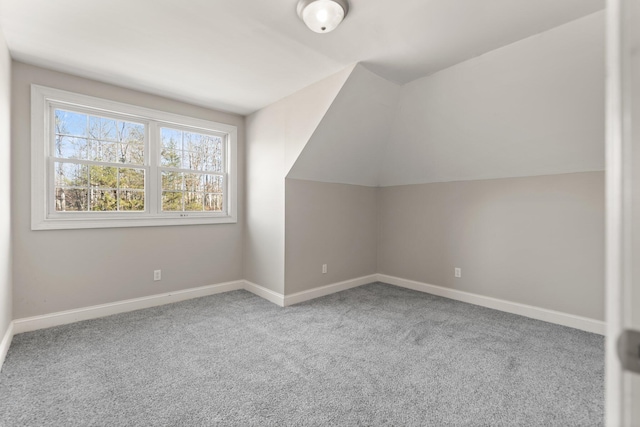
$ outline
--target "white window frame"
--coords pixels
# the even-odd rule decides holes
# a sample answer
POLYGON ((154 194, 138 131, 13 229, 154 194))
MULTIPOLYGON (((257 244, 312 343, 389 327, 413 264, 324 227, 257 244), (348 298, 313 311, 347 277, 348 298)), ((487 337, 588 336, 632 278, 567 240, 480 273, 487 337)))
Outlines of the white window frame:
MULTIPOLYGON (((194 118, 61 90, 33 84, 31 88, 31 230, 158 226, 233 223, 237 223, 237 126, 194 118), (55 212, 54 199, 51 147, 53 129, 52 120, 54 108, 66 107, 73 110, 96 114, 104 114, 145 124, 145 164, 139 167, 145 170, 145 210, 137 212, 55 212), (161 179, 159 129, 164 126, 223 137, 225 158, 225 184, 223 204, 226 208, 226 212, 162 212, 160 186, 161 179)), ((126 167, 138 166, 123 164, 113 166, 126 167)))

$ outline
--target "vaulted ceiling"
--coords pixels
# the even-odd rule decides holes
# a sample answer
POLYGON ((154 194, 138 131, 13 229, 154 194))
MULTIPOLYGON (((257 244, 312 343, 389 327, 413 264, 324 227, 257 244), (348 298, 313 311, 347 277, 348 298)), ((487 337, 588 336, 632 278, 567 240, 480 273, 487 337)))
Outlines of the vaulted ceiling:
POLYGON ((76 0, 0 0, 0 25, 14 59, 74 74, 214 108, 245 114, 255 111, 357 62, 393 83, 404 84, 474 57, 600 10, 604 7, 604 0, 350 0, 351 9, 344 23, 334 32, 321 35, 310 32, 295 15, 296 0, 120 0, 98 1, 76 0))
POLYGON ((289 178, 373 186, 381 186, 541 175, 604 170, 604 12, 598 12, 547 31, 401 86, 380 77, 360 64, 353 70, 324 115, 313 122, 318 124, 288 174, 289 178))

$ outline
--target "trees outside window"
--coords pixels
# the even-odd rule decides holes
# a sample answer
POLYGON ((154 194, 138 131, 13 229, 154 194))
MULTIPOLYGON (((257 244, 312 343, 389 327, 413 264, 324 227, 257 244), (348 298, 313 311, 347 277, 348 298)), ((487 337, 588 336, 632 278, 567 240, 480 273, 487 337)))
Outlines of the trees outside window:
POLYGON ((236 160, 237 130, 234 126, 201 120, 32 85, 32 116, 43 118, 32 122, 32 225, 32 229, 107 227, 236 222, 236 160))

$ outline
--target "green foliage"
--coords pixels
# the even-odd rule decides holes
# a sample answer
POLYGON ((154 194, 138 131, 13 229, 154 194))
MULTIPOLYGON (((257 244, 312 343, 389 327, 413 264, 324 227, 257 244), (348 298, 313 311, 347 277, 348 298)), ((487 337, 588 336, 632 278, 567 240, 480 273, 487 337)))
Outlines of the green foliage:
MULTIPOLYGON (((53 156, 60 158, 55 164, 56 211, 144 211, 145 183, 145 173, 143 169, 136 169, 135 165, 145 165, 144 147, 145 127, 140 124, 86 114, 56 110, 55 120, 56 138, 53 156), (105 165, 88 165, 83 161, 101 162, 105 165)), ((216 174, 224 171, 222 160, 223 154, 223 142, 219 137, 169 128, 161 128, 162 146, 160 163, 164 168, 187 169, 193 171, 163 170, 162 175, 162 210, 167 211, 222 211, 223 177, 216 174)))
POLYGON ((163 205, 162 207, 163 211, 182 211, 182 192, 171 192, 163 191, 163 205))
POLYGON ((120 193, 119 210, 124 211, 139 211, 144 210, 144 191, 137 191, 121 190, 120 193))
POLYGON ((91 210, 96 211, 117 211, 117 191, 113 190, 99 190, 91 189, 90 194, 91 210))
POLYGON ((181 168, 181 147, 178 146, 179 142, 175 138, 171 137, 168 141, 163 141, 163 147, 161 151, 161 155, 162 159, 161 164, 168 167, 181 168))
MULTIPOLYGON (((144 210, 144 188, 145 183, 144 170, 127 167, 101 166, 93 165, 89 166, 72 160, 88 160, 97 162, 122 163, 138 165, 144 165, 144 126, 140 124, 88 115, 83 116, 82 122, 75 121, 73 134, 81 137, 68 137, 68 127, 64 120, 66 113, 60 110, 60 114, 55 115, 56 141, 56 156, 70 160, 56 163, 55 181, 56 185, 56 211, 135 211, 144 210)), ((79 115, 71 113, 77 119, 79 115)))
POLYGON ((188 192, 184 194, 184 200, 185 204, 184 211, 203 211, 203 195, 200 193, 188 192))

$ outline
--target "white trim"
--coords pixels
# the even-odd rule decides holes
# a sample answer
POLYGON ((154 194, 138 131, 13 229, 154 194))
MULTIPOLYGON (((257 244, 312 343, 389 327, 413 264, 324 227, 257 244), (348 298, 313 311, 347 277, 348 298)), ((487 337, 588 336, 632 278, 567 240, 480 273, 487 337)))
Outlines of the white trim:
POLYGON ((606 176, 606 257, 605 269, 606 273, 605 291, 607 330, 607 337, 605 349, 605 419, 607 427, 631 425, 631 407, 629 388, 617 353, 617 339, 624 328, 627 311, 624 293, 629 271, 631 252, 628 245, 631 231, 627 209, 631 206, 626 196, 631 193, 624 187, 632 181, 627 174, 632 170, 626 162, 632 161, 629 151, 631 143, 628 132, 631 116, 625 94, 631 93, 628 60, 630 56, 625 36, 626 22, 631 23, 629 15, 624 19, 627 2, 620 0, 607 0, 606 5, 606 138, 605 142, 606 176))
MULTIPOLYGON (((179 225, 237 223, 238 213, 238 172, 237 145, 238 132, 236 126, 161 111, 32 84, 31 93, 31 230, 100 228, 179 225), (52 114, 46 114, 52 107, 61 105, 73 106, 75 110, 91 113, 106 113, 110 116, 133 120, 144 124, 146 129, 145 152, 147 157, 144 165, 120 164, 110 166, 139 168, 145 170, 145 179, 148 186, 145 190, 145 210, 140 212, 89 212, 59 213, 53 212, 51 196, 54 187, 50 177, 52 163, 49 142, 52 114), (225 172, 224 213, 204 212, 162 212, 159 207, 159 194, 158 181, 160 168, 157 155, 161 148, 153 143, 158 141, 158 128, 168 126, 224 136, 225 172)), ((84 165, 93 163, 88 161, 81 161, 84 165)), ((206 171, 189 171, 195 173, 203 173, 206 171)), ((106 165, 106 162, 93 162, 106 165)))
POLYGON ((2 367, 9 349, 14 333, 14 322, 10 322, 6 332, 0 343, 0 372, 2 369, 2 367))
POLYGON ((606 326, 605 322, 593 319, 542 308, 495 298, 429 284, 382 274, 377 274, 378 281, 389 284, 456 300, 527 317, 552 323, 570 327, 601 335, 605 334, 606 326))
POLYGON ((244 289, 275 304, 281 307, 284 307, 284 296, 281 294, 246 280, 244 282, 244 289))
POLYGON ((32 331, 101 317, 147 308, 153 307, 230 291, 244 289, 244 280, 230 282, 171 292, 105 304, 70 310, 14 320, 14 334, 32 331))
POLYGON ((374 274, 319 287, 304 291, 299 292, 289 295, 284 295, 251 282, 245 280, 245 290, 263 298, 281 307, 285 307, 346 290, 357 287, 377 281, 378 274, 374 274))
POLYGON ((365 276, 349 280, 307 290, 284 296, 284 306, 288 306, 292 305, 324 296, 339 292, 378 281, 378 274, 373 274, 371 275, 365 276))
POLYGON ((0 362, 4 359, 14 334, 26 332, 142 309, 168 304, 185 300, 237 290, 246 290, 281 307, 288 306, 375 282, 380 282, 448 298, 544 321, 604 335, 605 331, 605 322, 537 307, 480 295, 382 274, 373 274, 296 293, 286 296, 246 280, 241 280, 160 294, 133 299, 14 320, 11 324, 0 345, 0 362))

